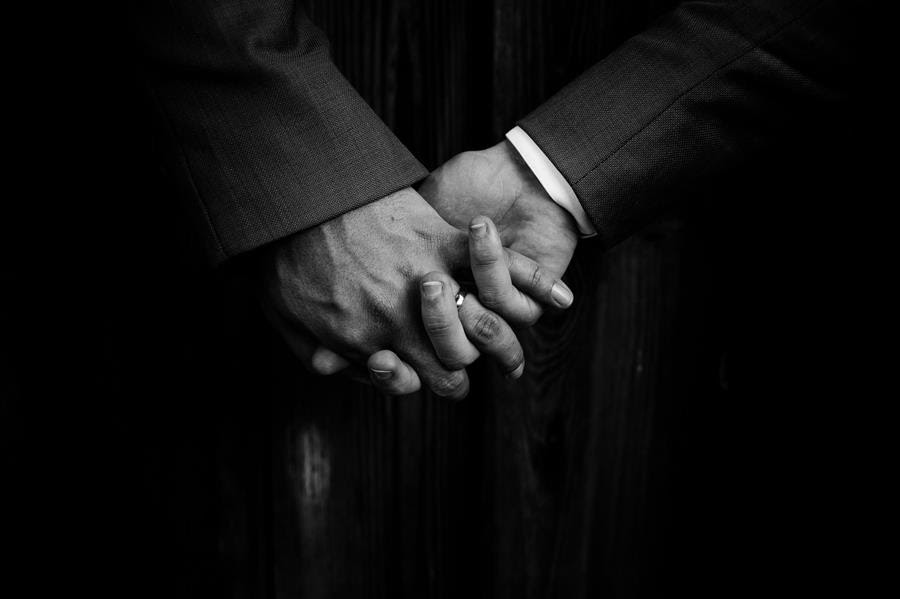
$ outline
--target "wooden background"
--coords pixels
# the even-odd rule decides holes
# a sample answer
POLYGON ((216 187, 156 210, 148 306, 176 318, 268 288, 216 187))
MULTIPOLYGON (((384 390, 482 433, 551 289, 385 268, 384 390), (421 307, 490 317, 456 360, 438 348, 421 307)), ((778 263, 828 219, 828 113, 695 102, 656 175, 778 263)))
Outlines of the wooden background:
MULTIPOLYGON (((442 597, 528 597, 635 596, 652 592, 662 583, 673 471, 681 435, 676 398, 689 396, 687 379, 699 369, 693 341, 702 321, 700 298, 685 269, 685 236, 679 218, 672 217, 604 257, 590 242, 584 244, 567 278, 580 298, 571 312, 547 316, 538 327, 521 335, 527 344, 527 373, 522 381, 508 385, 490 366, 477 369, 471 397, 457 405, 426 395, 390 400, 356 389, 310 398, 297 383, 286 383, 297 393, 275 412, 274 519, 274 590, 281 596, 442 597)), ((462 150, 489 146, 532 108, 659 13, 664 2, 313 2, 310 17, 329 33, 336 62, 369 102, 427 166, 433 167, 462 150)))
MULTIPOLYGON (((845 566, 847 546, 836 544, 839 490, 853 488, 844 477, 847 415, 860 383, 840 385, 864 354, 835 315, 857 313, 865 268, 848 232, 861 229, 846 198, 865 198, 858 166, 833 147, 850 147, 834 117, 802 136, 809 144, 780 146, 747 162, 747 174, 730 174, 610 252, 583 241, 566 276, 578 299, 571 311, 549 315, 521 337, 526 347, 526 375, 509 384, 487 363, 472 368, 472 394, 459 404, 422 394, 389 400, 351 382, 307 376, 258 315, 249 280, 238 272, 208 272, 175 197, 156 169, 150 119, 123 76, 133 68, 97 29, 97 56, 67 50, 85 68, 63 116, 86 130, 42 137, 76 145, 65 155, 87 159, 65 182, 64 202, 77 216, 46 258, 36 249, 50 236, 19 224, 25 239, 2 257, 16 265, 2 274, 13 307, 3 312, 2 392, 5 536, 16 550, 10 569, 36 592, 51 584, 113 597, 354 598, 734 597, 807 592, 813 579, 830 584, 845 566), (96 91, 78 105, 78 90, 96 91)), ((433 167, 458 152, 493 145, 514 122, 673 3, 653 0, 430 0, 310 0, 310 16, 330 35, 335 60, 353 84, 426 166, 433 167)))

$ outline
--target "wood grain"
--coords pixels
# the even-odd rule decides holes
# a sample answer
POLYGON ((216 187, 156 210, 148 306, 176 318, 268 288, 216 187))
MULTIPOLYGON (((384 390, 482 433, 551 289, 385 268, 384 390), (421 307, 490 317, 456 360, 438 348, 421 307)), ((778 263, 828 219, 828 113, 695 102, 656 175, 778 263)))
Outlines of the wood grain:
MULTIPOLYGON (((671 360, 679 298, 686 294, 681 271, 683 232, 675 219, 603 256, 587 242, 567 276, 579 299, 572 311, 547 315, 537 327, 522 334, 528 364, 524 379, 509 384, 488 364, 472 371, 473 394, 457 405, 426 394, 391 400, 349 383, 293 382, 273 420, 274 458, 275 593, 280 597, 452 597, 471 593, 487 597, 583 597, 600 590, 611 596, 636 596, 653 585, 653 547, 661 533, 655 515, 664 499, 667 426, 664 405, 674 393, 671 360)), ((335 59, 360 92, 426 164, 434 166, 459 151, 491 144, 512 124, 661 8, 647 3, 624 10, 616 3, 525 3, 499 0, 490 8, 475 2, 312 2, 311 16, 331 37, 335 59)))

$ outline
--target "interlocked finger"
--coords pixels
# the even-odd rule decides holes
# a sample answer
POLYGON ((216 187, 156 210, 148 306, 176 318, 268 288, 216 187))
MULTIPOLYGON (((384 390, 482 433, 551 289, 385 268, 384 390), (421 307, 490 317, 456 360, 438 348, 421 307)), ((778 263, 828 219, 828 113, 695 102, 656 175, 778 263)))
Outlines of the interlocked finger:
POLYGON ((479 356, 478 350, 467 338, 459 316, 455 298, 459 286, 447 275, 437 272, 432 272, 423 277, 420 288, 421 298, 421 314, 423 324, 437 356, 441 363, 450 370, 458 370, 464 368, 476 360, 479 356))
POLYGON ((424 346, 415 352, 403 351, 398 352, 415 370, 424 384, 435 394, 442 397, 459 400, 465 398, 469 391, 469 380, 465 370, 448 370, 440 364, 429 348, 424 346))
POLYGON ((521 345, 511 327, 497 314, 485 308, 474 294, 468 294, 459 308, 459 315, 465 332, 470 341, 484 354, 491 356, 497 360, 506 376, 510 378, 519 378, 524 370, 524 353, 521 345))
POLYGON ((478 290, 478 297, 484 306, 496 312, 513 324, 520 325, 529 325, 534 323, 540 315, 540 310, 535 302, 513 286, 506 257, 500 238, 492 221, 488 217, 480 216, 473 219, 469 227, 469 246, 471 270, 478 290))
MULTIPOLYGON (((563 309, 570 307, 575 297, 567 285, 533 260, 509 248, 504 249, 507 264, 512 284, 524 294, 540 303, 563 309)), ((538 312, 542 309, 537 305, 538 312)))

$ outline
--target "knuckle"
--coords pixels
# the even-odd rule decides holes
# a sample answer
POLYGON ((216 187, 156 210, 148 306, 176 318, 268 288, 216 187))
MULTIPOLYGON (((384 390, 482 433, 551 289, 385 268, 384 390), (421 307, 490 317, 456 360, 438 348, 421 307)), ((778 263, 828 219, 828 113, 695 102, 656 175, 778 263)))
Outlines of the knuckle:
POLYGON ((436 375, 432 380, 430 385, 433 392, 438 395, 443 397, 456 395, 461 392, 463 383, 463 378, 460 372, 449 372, 436 375))
POLYGON ((499 258, 492 248, 482 246, 472 252, 472 261, 475 266, 485 268, 494 266, 499 262, 499 258))
POLYGON ((535 265, 530 275, 530 283, 533 289, 541 289, 544 279, 544 274, 542 270, 539 266, 535 265))
POLYGON ((523 364, 525 359, 523 351, 520 347, 516 347, 518 348, 513 349, 508 360, 506 361, 509 371, 513 371, 523 364))
POLYGON ((486 267, 495 265, 502 260, 506 266, 505 252, 488 234, 485 237, 475 240, 470 248, 471 260, 474 265, 486 267))
POLYGON ((502 328, 498 317, 490 313, 484 312, 476 317, 473 326, 473 332, 478 339, 484 342, 489 342, 494 340, 500 335, 502 328))
POLYGON ((478 298, 483 305, 490 308, 493 308, 497 306, 502 302, 504 293, 497 287, 493 286, 485 286, 478 290, 478 298))
POLYGON ((524 356, 521 351, 513 353, 507 360, 501 360, 502 368, 504 375, 508 376, 512 375, 524 367, 524 356))
POLYGON ((423 318, 423 323, 426 330, 430 337, 444 338, 450 335, 454 328, 452 323, 440 317, 428 318, 423 318))

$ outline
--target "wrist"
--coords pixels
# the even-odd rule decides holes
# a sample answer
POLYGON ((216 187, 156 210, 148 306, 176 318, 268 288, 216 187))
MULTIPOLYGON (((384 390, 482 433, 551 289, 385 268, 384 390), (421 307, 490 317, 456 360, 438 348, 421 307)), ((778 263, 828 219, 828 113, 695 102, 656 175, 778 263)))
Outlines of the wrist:
POLYGON ((516 148, 509 140, 505 139, 487 150, 495 160, 514 173, 515 180, 519 182, 521 191, 520 196, 542 199, 541 212, 545 217, 552 219, 560 227, 576 239, 580 236, 578 224, 572 213, 554 199, 516 148))
POLYGON ((517 126, 506 133, 506 138, 520 158, 536 178, 552 200, 572 216, 581 235, 588 237, 595 235, 596 230, 570 183, 551 160, 530 136, 521 128, 517 126))

